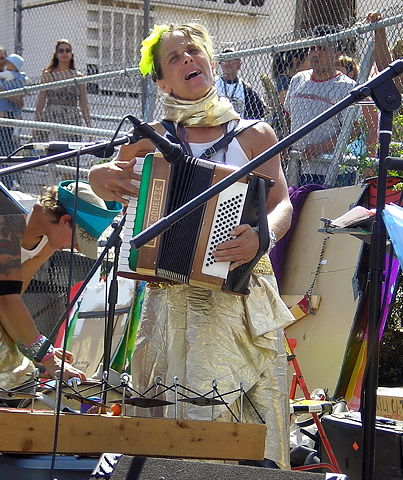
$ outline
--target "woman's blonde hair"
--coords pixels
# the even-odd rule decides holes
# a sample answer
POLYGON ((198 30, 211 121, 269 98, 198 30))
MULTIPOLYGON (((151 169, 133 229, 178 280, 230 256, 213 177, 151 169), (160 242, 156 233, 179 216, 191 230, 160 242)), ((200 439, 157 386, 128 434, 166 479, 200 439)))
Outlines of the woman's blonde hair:
POLYGON ((67 213, 64 207, 59 203, 58 198, 58 186, 52 186, 50 187, 44 187, 39 201, 40 205, 49 213, 54 216, 57 223, 61 217, 67 213))
POLYGON ((176 25, 171 24, 168 29, 161 35, 158 42, 154 46, 152 51, 153 61, 152 79, 155 81, 162 78, 162 72, 159 55, 161 39, 166 38, 173 34, 175 32, 180 32, 196 45, 202 48, 206 53, 212 62, 214 54, 213 42, 206 28, 202 25, 193 22, 176 25))

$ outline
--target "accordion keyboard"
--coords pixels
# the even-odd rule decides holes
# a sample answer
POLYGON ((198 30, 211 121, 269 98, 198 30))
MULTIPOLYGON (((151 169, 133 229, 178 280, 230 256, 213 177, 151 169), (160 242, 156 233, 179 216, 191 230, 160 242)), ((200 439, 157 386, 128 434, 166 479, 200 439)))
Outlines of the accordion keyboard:
MULTIPOLYGON (((129 266, 129 259, 131 248, 129 241, 133 236, 134 225, 136 216, 137 206, 138 201, 137 197, 131 197, 128 205, 126 211, 126 219, 123 231, 123 235, 118 267, 119 272, 133 273, 129 266)), ((136 158, 136 163, 134 169, 134 173, 141 174, 144 162, 144 158, 136 158)), ((133 185, 140 187, 140 180, 132 180, 133 185)))

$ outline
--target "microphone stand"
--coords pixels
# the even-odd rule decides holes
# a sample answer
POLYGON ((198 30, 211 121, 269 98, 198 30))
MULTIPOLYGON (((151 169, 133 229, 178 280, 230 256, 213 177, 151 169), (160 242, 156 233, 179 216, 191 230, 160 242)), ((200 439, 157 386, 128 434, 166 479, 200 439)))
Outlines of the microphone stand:
POLYGON ((387 178, 387 173, 389 169, 403 170, 403 159, 388 157, 392 131, 393 112, 401 106, 401 96, 390 77, 390 79, 372 89, 371 95, 380 112, 379 139, 379 168, 377 185, 376 214, 371 233, 368 283, 369 281, 369 312, 367 332, 368 343, 367 352, 367 358, 361 394, 362 402, 361 406, 363 431, 362 470, 362 480, 373 480, 375 476, 376 415, 376 407, 378 380, 379 346, 382 286, 384 279, 387 232, 382 216, 385 205, 387 178))
MULTIPOLYGON (((127 134, 123 137, 120 137, 112 141, 101 142, 78 149, 68 150, 68 151, 28 161, 19 164, 6 167, 0 169, 0 177, 3 176, 33 168, 39 167, 72 158, 77 156, 77 154, 83 155, 88 154, 106 158, 113 154, 113 147, 128 144, 136 143, 141 137, 135 134, 127 134)), ((14 161, 18 161, 18 157, 11 157, 10 160, 14 161)))
MULTIPOLYGON (((114 318, 118 296, 118 290, 117 273, 118 261, 121 243, 121 239, 120 235, 126 220, 125 214, 119 223, 115 222, 112 224, 113 230, 106 243, 104 248, 84 279, 74 296, 67 306, 62 314, 54 325, 48 337, 48 345, 54 342, 58 332, 64 321, 68 321, 68 317, 69 313, 84 291, 87 285, 96 272, 111 248, 114 247, 114 260, 112 270, 112 279, 109 287, 108 302, 108 313, 104 336, 103 371, 103 375, 102 382, 107 384, 109 376, 109 365, 111 357, 111 353, 113 329, 114 318)), ((107 402, 107 391, 103 391, 103 403, 107 402)))
POLYGON ((384 223, 382 219, 382 211, 385 205, 386 183, 387 168, 403 168, 403 160, 391 159, 385 160, 388 154, 392 130, 393 111, 399 108, 401 101, 401 97, 394 84, 392 78, 403 73, 403 60, 398 60, 393 63, 376 77, 360 86, 354 88, 346 98, 254 159, 244 166, 167 216, 163 218, 133 238, 130 242, 133 248, 139 248, 168 229, 174 224, 233 183, 248 174, 322 123, 357 101, 371 95, 381 112, 379 135, 379 170, 376 217, 371 237, 369 278, 370 286, 370 299, 368 327, 368 346, 365 379, 362 388, 363 404, 361 408, 363 428, 362 437, 363 444, 362 463, 362 480, 374 480, 376 419, 376 399, 378 376, 379 348, 380 303, 386 247, 386 232, 384 223))
MULTIPOLYGON (((108 383, 111 357, 112 341, 114 321, 116 306, 118 299, 118 283, 117 278, 118 262, 122 241, 120 235, 121 231, 126 219, 126 214, 120 223, 121 224, 114 224, 114 229, 112 243, 108 245, 112 235, 108 240, 107 247, 114 246, 114 258, 112 270, 112 279, 109 287, 108 304, 108 313, 107 322, 104 334, 103 374, 103 381, 108 383)), ((102 396, 104 405, 107 401, 107 390, 105 389, 102 396)))

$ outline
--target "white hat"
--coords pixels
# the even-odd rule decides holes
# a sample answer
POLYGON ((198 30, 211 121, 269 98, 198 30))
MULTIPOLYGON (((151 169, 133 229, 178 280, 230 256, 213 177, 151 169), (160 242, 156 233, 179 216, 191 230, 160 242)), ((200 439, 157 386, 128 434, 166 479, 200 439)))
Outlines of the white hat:
POLYGON ((24 60, 20 55, 16 54, 10 54, 6 59, 6 61, 8 61, 12 63, 17 69, 20 73, 21 72, 24 62, 24 60))

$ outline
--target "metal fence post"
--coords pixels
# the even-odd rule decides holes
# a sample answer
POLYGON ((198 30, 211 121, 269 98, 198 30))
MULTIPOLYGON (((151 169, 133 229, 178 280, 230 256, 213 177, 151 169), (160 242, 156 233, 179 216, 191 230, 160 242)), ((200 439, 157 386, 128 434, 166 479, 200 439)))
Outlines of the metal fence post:
POLYGON ((15 3, 15 47, 14 49, 16 54, 22 55, 23 48, 22 47, 22 0, 16 0, 15 3))
MULTIPOLYGON (((153 98, 152 91, 152 86, 150 80, 146 77, 142 79, 142 116, 145 121, 150 121, 152 113, 152 102, 153 98)), ((144 0, 143 30, 143 38, 146 38, 148 36, 150 29, 150 0, 144 0)))

